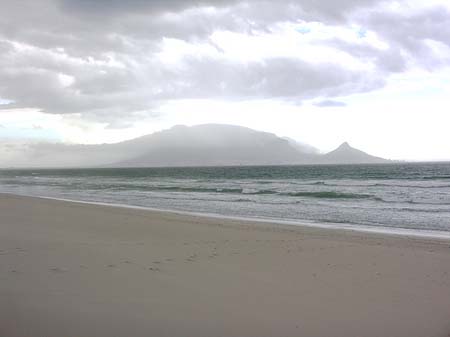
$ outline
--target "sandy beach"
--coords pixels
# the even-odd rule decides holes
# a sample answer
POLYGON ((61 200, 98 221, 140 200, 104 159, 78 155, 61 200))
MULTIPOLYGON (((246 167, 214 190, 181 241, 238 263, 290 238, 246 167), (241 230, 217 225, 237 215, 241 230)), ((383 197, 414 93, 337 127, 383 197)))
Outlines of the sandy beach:
POLYGON ((53 200, 0 194, 0 337, 160 336, 175 337, 255 336, 380 337, 450 337, 450 242, 443 239, 394 236, 339 230, 277 225, 182 215, 173 213, 84 204, 53 200))

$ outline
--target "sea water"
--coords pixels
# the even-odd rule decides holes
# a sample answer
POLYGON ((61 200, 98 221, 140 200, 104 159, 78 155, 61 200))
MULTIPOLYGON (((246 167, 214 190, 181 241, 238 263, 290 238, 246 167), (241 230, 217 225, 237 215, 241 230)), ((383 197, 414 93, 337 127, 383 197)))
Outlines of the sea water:
POLYGON ((0 192, 107 203, 228 216, 318 224, 343 224, 354 227, 389 228, 450 232, 450 163, 413 163, 407 164, 292 166, 155 168, 44 169, 0 170, 0 192))

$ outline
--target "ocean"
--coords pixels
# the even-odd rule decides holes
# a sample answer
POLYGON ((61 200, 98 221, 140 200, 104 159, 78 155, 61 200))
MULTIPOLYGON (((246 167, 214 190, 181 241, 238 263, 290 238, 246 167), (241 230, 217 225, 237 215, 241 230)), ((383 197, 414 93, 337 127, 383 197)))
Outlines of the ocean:
POLYGON ((295 166, 155 168, 48 169, 0 170, 0 192, 133 206, 234 217, 303 224, 372 229, 395 229, 417 231, 450 232, 450 163, 410 163, 406 164, 295 166))

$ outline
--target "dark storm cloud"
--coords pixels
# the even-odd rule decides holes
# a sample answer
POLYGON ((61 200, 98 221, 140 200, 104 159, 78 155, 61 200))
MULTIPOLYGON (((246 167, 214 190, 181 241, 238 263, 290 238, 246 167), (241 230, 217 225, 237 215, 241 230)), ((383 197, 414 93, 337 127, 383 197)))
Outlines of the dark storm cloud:
POLYGON ((153 13, 178 12, 192 7, 211 6, 218 6, 229 5, 238 1, 228 0, 129 0, 125 1, 121 0, 61 0, 60 3, 65 10, 74 11, 81 11, 93 15, 116 14, 121 15, 131 13, 138 13, 142 12, 153 13))
POLYGON ((434 7, 417 12, 392 12, 381 10, 379 6, 387 1, 371 0, 296 0, 281 2, 262 0, 237 1, 229 0, 128 0, 72 0, 0 1, 3 12, 9 14, 0 16, 0 97, 14 102, 0 108, 29 107, 56 114, 80 113, 90 120, 110 122, 110 127, 126 126, 144 111, 151 113, 160 103, 168 100, 188 98, 255 99, 286 99, 299 102, 306 99, 326 99, 381 88, 390 74, 405 71, 411 64, 431 69, 450 62, 430 47, 430 42, 450 46, 450 15, 445 8, 434 7), (209 39, 211 33, 217 30, 226 30, 251 34, 258 32, 270 32, 273 24, 281 22, 300 22, 317 22, 338 26, 358 25, 377 34, 380 39, 388 45, 383 50, 366 44, 333 39, 319 42, 372 65, 372 71, 347 69, 345 65, 335 63, 310 63, 294 57, 267 58, 251 62, 231 62, 223 55, 216 57, 186 57, 182 62, 183 66, 174 68, 157 57, 163 38, 174 38, 196 43, 212 43, 209 39))
POLYGON ((209 7, 220 8, 233 6, 237 4, 242 4, 247 8, 251 7, 254 12, 262 11, 265 17, 272 17, 277 16, 281 11, 287 15, 288 11, 299 8, 313 16, 317 16, 333 18, 344 18, 347 11, 366 7, 374 4, 380 2, 380 0, 340 0, 339 2, 326 0, 289 0, 277 3, 270 0, 250 0, 246 1, 232 0, 129 0, 125 1, 121 0, 61 0, 59 3, 63 10, 81 12, 91 15, 118 15, 142 13, 142 12, 154 14, 177 12, 194 8, 209 7), (270 12, 265 10, 269 5, 272 9, 270 12))
POLYGON ((45 0, 35 1, 31 0, 11 1, 2 0, 2 11, 9 14, 0 16, 0 34, 9 39, 28 43, 46 48, 64 47, 75 55, 96 55, 104 51, 112 51, 127 52, 131 46, 125 39, 137 39, 139 43, 150 43, 162 37, 187 38, 201 38, 207 36, 216 29, 240 30, 263 29, 274 22, 303 20, 316 21, 345 21, 346 15, 357 9, 367 7, 379 1, 377 0, 342 0, 338 2, 326 0, 296 0, 281 2, 265 0, 252 0, 245 2, 234 0, 75 0, 45 0))

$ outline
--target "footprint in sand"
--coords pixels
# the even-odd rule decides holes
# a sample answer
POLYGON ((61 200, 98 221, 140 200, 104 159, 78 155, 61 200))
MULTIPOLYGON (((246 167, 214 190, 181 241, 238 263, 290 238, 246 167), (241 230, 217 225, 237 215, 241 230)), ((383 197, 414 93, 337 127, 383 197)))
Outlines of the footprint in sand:
POLYGON ((106 266, 109 268, 114 268, 117 266, 114 264, 110 264, 106 266))
POLYGON ((160 271, 160 269, 155 267, 149 267, 148 270, 153 271, 160 271))
POLYGON ((67 269, 58 267, 54 267, 49 269, 51 272, 58 273, 62 273, 67 272, 67 269))

